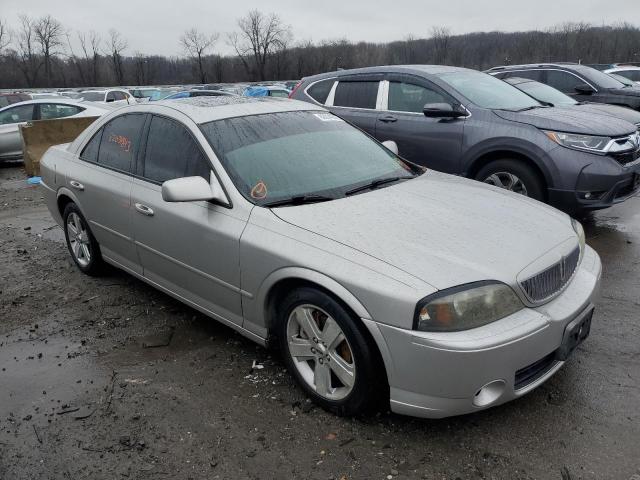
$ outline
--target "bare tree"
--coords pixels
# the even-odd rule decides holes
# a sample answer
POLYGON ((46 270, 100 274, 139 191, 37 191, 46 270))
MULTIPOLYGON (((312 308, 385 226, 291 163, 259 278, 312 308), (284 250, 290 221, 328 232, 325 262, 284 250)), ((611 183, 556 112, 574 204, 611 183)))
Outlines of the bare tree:
POLYGON ((180 43, 187 54, 197 62, 199 79, 200 83, 206 83, 206 69, 204 63, 204 58, 206 51, 216 43, 219 37, 219 33, 215 33, 208 36, 194 28, 193 28, 184 32, 180 39, 180 43))
POLYGON ((51 86, 52 74, 52 57, 59 53, 57 49, 63 47, 63 38, 65 34, 64 29, 61 23, 50 15, 48 15, 35 22, 33 26, 36 39, 39 44, 41 54, 43 58, 44 67, 46 82, 46 86, 51 86))
POLYGON ((26 15, 20 15, 19 18, 20 25, 19 25, 17 45, 18 47, 18 67, 24 75, 28 87, 35 87, 38 79, 39 72, 42 66, 42 62, 36 50, 37 42, 35 30, 35 21, 26 15))
POLYGON ((128 47, 128 42, 121 36, 119 32, 112 28, 109 32, 110 39, 109 42, 109 50, 107 54, 110 58, 114 74, 118 85, 124 85, 124 65, 122 52, 128 47))
POLYGON ((434 43, 435 57, 435 63, 439 64, 443 64, 446 62, 451 34, 449 27, 433 27, 431 30, 431 37, 434 43))
POLYGON ((11 41, 11 35, 7 23, 2 19, 0 19, 0 55, 2 55, 3 51, 10 45, 11 41))
POLYGON ((78 37, 85 61, 90 66, 88 77, 92 86, 97 86, 99 83, 99 73, 100 53, 102 40, 99 34, 94 31, 90 31, 88 39, 86 33, 77 32, 78 37))
POLYGON ((244 17, 238 19, 239 32, 235 32, 229 35, 228 40, 249 72, 252 70, 248 59, 252 58, 257 76, 259 80, 266 80, 266 67, 269 55, 288 43, 291 38, 291 27, 284 24, 277 14, 265 14, 257 10, 252 10, 244 17))

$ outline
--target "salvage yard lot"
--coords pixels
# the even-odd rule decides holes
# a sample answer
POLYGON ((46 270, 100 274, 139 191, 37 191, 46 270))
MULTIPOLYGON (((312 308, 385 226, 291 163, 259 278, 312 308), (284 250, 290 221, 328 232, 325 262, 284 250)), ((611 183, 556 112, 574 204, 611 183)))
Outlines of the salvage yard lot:
POLYGON ((640 332, 640 197, 585 219, 589 244, 599 252, 604 265, 602 298, 597 305, 591 335, 556 376, 524 398, 477 414, 435 421, 413 419, 387 413, 350 419, 338 418, 313 406, 294 383, 277 354, 261 348, 223 326, 124 273, 112 269, 104 278, 90 278, 78 272, 42 200, 39 188, 27 185, 22 167, 5 165, 0 170, 0 479, 231 478, 237 479, 294 478, 402 478, 627 479, 640 472, 640 352, 638 340, 640 332))

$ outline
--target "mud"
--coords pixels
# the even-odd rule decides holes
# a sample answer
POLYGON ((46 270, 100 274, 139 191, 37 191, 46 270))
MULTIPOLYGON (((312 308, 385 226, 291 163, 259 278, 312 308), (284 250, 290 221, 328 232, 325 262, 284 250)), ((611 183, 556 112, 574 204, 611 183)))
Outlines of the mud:
POLYGON ((284 369, 277 355, 256 345, 226 328, 124 273, 112 270, 102 278, 88 278, 77 271, 68 255, 61 232, 48 215, 38 187, 27 186, 20 165, 0 167, 0 480, 40 479, 372 479, 403 478, 490 479, 629 479, 640 472, 640 197, 586 219, 588 243, 600 253, 604 264, 603 290, 589 339, 577 350, 564 368, 545 385, 515 402, 472 415, 436 421, 419 420, 387 413, 350 419, 338 418, 310 405, 284 369))

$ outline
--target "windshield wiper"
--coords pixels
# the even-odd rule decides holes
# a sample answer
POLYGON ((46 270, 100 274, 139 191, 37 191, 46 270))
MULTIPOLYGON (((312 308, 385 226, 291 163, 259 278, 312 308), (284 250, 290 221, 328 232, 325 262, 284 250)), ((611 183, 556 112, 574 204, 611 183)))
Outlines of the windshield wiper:
POLYGON ((533 106, 525 107, 521 109, 516 110, 516 112, 522 112, 531 110, 539 108, 547 108, 542 105, 535 105, 533 106))
POLYGON ((407 179, 414 178, 412 177, 401 177, 397 176, 395 177, 385 178, 373 180, 373 181, 369 183, 352 189, 345 192, 345 196, 349 196, 362 191, 375 189, 385 184, 391 183, 402 180, 407 179))
POLYGON ((316 195, 299 195, 291 197, 262 204, 262 206, 267 207, 276 207, 290 205, 298 205, 314 203, 335 200, 335 198, 326 196, 316 195))

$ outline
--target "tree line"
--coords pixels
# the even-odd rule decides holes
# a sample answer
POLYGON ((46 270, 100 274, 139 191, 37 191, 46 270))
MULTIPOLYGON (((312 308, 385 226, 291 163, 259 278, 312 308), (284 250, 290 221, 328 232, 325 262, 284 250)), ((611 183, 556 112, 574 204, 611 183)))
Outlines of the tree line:
POLYGON ((0 88, 90 87, 113 85, 156 85, 298 79, 308 75, 339 69, 388 64, 447 64, 483 70, 496 65, 521 63, 565 61, 588 63, 640 62, 640 27, 627 23, 597 26, 586 23, 566 23, 545 29, 520 32, 481 32, 456 35, 447 27, 432 27, 422 38, 411 36, 389 43, 354 42, 344 39, 327 40, 315 42, 294 39, 291 28, 277 15, 253 10, 237 20, 236 30, 223 36, 218 32, 203 32, 193 28, 182 33, 176 40, 184 54, 177 57, 150 55, 130 49, 127 39, 114 28, 105 35, 92 31, 70 30, 50 14, 39 19, 21 14, 11 26, 7 19, 0 18, 0 88), (215 51, 222 40, 233 49, 233 54, 225 56, 215 51))

